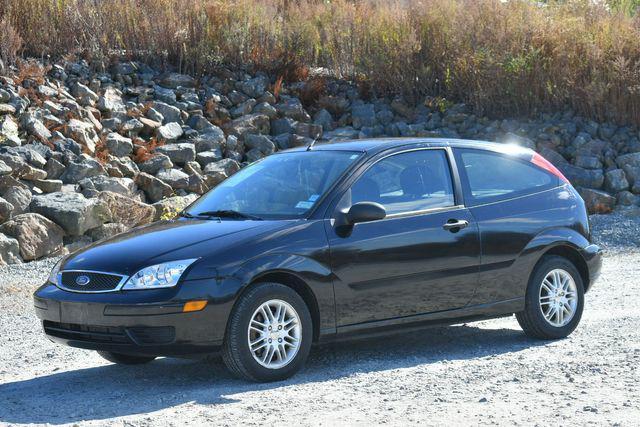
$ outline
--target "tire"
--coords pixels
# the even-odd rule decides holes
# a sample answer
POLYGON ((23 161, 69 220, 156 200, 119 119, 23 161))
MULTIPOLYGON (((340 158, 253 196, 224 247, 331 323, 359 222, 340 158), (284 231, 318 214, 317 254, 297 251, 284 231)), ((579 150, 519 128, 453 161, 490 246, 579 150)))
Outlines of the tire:
POLYGON ((564 338, 573 332, 579 323, 581 318, 584 306, 584 287, 582 279, 574 264, 567 259, 559 256, 544 256, 536 266, 531 275, 527 288, 525 299, 525 310, 516 314, 517 320, 526 335, 536 339, 550 340, 564 338), (567 291, 561 291, 557 294, 552 290, 556 288, 551 284, 556 282, 555 277, 559 277, 558 282, 565 283, 561 288, 567 287, 567 291), (569 315, 571 307, 573 314, 569 315), (569 275, 573 282, 568 280, 569 275))
POLYGON ((283 380, 292 376, 302 368, 309 354, 313 337, 313 325, 309 309, 299 294, 289 287, 275 283, 260 283, 241 296, 233 310, 228 322, 222 352, 223 361, 232 374, 243 379, 256 382, 269 382, 283 380), (275 314, 276 307, 282 307, 284 314, 281 322, 274 319, 268 319, 260 313, 266 314, 265 305, 275 314), (250 347, 250 340, 258 343, 253 346, 255 353, 250 347), (262 363, 257 359, 266 359, 270 360, 262 363), (281 340, 284 344, 276 344, 276 340, 281 340), (279 331, 275 326, 285 326, 279 331), (268 332, 267 327, 273 328, 273 332, 268 332), (272 351, 271 359, 266 351, 272 351), (255 326, 250 331, 249 324, 255 326), (289 337, 290 333, 298 338, 289 337))
POLYGON ((98 354, 105 359, 113 363, 127 365, 136 365, 148 363, 152 361, 157 358, 154 356, 138 356, 126 354, 112 352, 106 351, 97 351, 98 354))

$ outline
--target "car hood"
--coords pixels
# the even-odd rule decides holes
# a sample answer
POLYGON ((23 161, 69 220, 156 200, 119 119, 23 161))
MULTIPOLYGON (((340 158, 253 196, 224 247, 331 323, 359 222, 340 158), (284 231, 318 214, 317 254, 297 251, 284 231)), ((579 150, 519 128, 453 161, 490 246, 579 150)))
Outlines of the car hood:
MULTIPOLYGON (((166 261, 171 260, 171 253, 178 251, 183 255, 188 247, 230 235, 246 237, 256 235, 282 225, 280 221, 208 220, 190 219, 186 220, 162 221, 134 229, 103 241, 96 242, 67 257, 61 267, 62 270, 83 270, 109 272, 130 275, 147 266, 166 261)), ((197 258, 206 254, 200 254, 195 252, 181 258, 197 258)))

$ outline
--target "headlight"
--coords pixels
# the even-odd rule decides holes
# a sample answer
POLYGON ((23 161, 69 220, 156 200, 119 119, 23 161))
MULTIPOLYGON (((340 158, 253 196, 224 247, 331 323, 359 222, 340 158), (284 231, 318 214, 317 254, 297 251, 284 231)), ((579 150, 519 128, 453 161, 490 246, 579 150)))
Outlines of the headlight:
POLYGON ((49 282, 57 285, 58 283, 58 277, 57 277, 60 270, 61 265, 65 258, 63 257, 56 263, 50 273, 50 275, 48 280, 49 282))
POLYGON ((176 285, 184 272, 196 259, 187 259, 183 260, 173 261, 155 265, 144 268, 133 275, 129 279, 125 284, 123 290, 131 290, 152 289, 172 287, 176 285))

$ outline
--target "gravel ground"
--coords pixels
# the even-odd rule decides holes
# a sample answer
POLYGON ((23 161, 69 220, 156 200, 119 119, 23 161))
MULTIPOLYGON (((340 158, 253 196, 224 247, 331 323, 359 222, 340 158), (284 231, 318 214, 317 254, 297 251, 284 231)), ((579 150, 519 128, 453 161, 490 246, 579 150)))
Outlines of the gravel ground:
POLYGON ((400 334, 386 338, 315 348, 305 369, 291 380, 272 384, 251 384, 230 377, 219 359, 197 360, 160 359, 141 368, 110 365, 94 353, 51 344, 44 336, 31 308, 31 292, 46 278, 53 260, 0 268, 0 424, 15 424, 174 425, 195 424, 238 425, 275 425, 466 424, 583 425, 587 424, 640 425, 640 215, 636 212, 591 217, 595 239, 608 249, 601 278, 586 298, 586 307, 581 325, 568 339, 552 342, 540 342, 525 338, 513 317, 443 328, 432 328, 418 334, 400 334))

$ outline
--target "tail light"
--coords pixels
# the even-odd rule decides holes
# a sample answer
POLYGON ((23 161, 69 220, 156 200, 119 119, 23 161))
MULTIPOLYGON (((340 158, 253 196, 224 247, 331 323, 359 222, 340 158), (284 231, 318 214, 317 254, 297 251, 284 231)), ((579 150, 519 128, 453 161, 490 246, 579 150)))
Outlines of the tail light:
POLYGON ((551 173, 557 177, 562 181, 568 184, 570 184, 569 180, 551 163, 538 153, 534 153, 531 159, 531 162, 541 168, 551 173))

